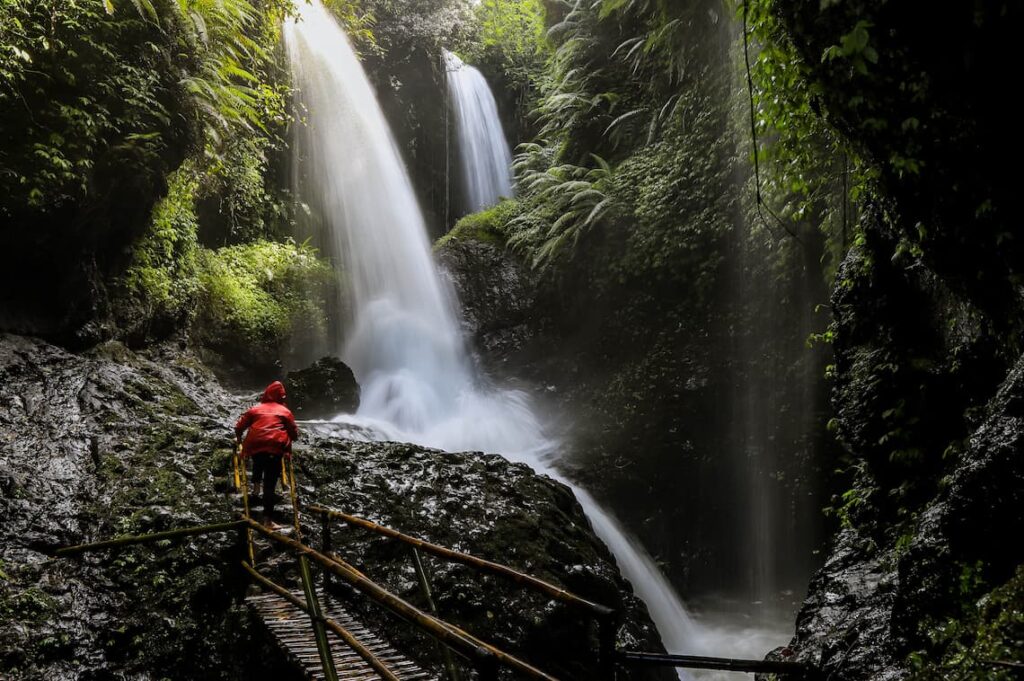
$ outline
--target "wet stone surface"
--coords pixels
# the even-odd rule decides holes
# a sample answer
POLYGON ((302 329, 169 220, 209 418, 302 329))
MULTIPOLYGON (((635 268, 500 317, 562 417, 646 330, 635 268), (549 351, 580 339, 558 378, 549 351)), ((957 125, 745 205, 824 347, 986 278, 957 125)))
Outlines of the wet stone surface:
MULTIPOLYGON (((594 536, 578 502, 567 487, 520 464, 514 464, 497 455, 474 453, 447 453, 406 444, 316 440, 301 456, 301 476, 313 486, 318 501, 423 539, 502 564, 551 582, 588 599, 623 611, 626 623, 619 630, 619 645, 632 649, 663 650, 642 603, 632 596, 630 586, 619 575, 605 546, 594 536)), ((561 678, 596 678, 596 625, 569 606, 555 603, 511 583, 423 554, 440 616, 561 678)), ((335 522, 332 539, 340 554, 363 572, 422 609, 428 607, 420 594, 408 546, 335 522)), ((409 628, 384 619, 376 609, 364 609, 364 618, 388 629, 390 637, 414 645, 409 628)))
POLYGON ((358 409, 360 398, 360 388, 350 368, 339 359, 328 356, 320 359, 305 369, 289 372, 285 378, 289 405, 298 418, 327 418, 343 412, 352 413, 358 409))
POLYGON ((473 346, 477 348, 490 360, 499 362, 522 348, 536 333, 531 315, 536 305, 537 287, 533 276, 519 260, 509 254, 503 245, 471 239, 450 240, 437 254, 440 264, 464 305, 462 312, 462 320, 465 333, 474 340, 473 346))
MULTIPOLYGON (((0 667, 10 679, 167 678, 277 678, 289 672, 270 657, 252 654, 267 644, 243 600, 249 581, 239 566, 246 550, 239 536, 209 535, 62 560, 50 557, 57 546, 232 519, 241 506, 230 484, 231 425, 247 401, 224 391, 196 360, 175 348, 157 348, 140 355, 112 342, 76 355, 36 340, 7 335, 0 337, 0 528, 0 667)), ((301 498, 347 510, 424 538, 524 570, 627 613, 618 641, 629 648, 661 649, 644 608, 631 594, 567 487, 495 455, 445 453, 405 444, 352 442, 311 434, 296 449, 301 498)), ((426 558, 442 616, 564 678, 591 678, 596 658, 595 629, 564 607, 461 567, 426 558)), ((335 547, 354 565, 412 602, 422 606, 407 548, 360 531, 335 529, 335 547)), ((369 622, 437 668, 432 645, 358 596, 353 601, 369 622)), ((261 569, 292 587, 295 583, 294 559, 261 543, 256 557, 261 569)), ((310 542, 318 542, 319 522, 307 516, 304 531, 310 542)), ((288 521, 286 504, 279 520, 288 521)))

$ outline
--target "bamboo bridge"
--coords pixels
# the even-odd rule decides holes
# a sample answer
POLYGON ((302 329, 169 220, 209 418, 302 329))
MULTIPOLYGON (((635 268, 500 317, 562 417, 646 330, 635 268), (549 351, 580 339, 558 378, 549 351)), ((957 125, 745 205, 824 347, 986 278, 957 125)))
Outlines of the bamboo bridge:
POLYGON ((245 598, 248 606, 261 621, 282 652, 305 677, 316 681, 467 681, 472 678, 488 681, 504 678, 523 678, 538 681, 559 681, 555 677, 512 654, 486 642, 439 616, 422 555, 467 566, 479 574, 498 577, 571 607, 579 618, 593 622, 597 631, 596 657, 600 681, 614 681, 619 670, 646 665, 784 675, 788 678, 813 679, 810 668, 794 662, 729 659, 617 650, 618 612, 505 565, 440 546, 362 518, 315 504, 305 505, 305 513, 320 518, 320 547, 314 548, 303 541, 295 485, 290 483, 294 520, 293 536, 265 527, 250 517, 244 467, 237 485, 244 501, 244 513, 239 520, 108 540, 57 549, 57 558, 202 534, 237 532, 244 538, 248 554, 240 566, 263 591, 245 598), (336 521, 407 545, 426 611, 416 607, 369 578, 332 550, 332 525, 336 521), (336 595, 342 587, 334 582, 348 585, 349 599, 356 593, 433 640, 443 664, 436 669, 422 666, 412 651, 401 650, 363 624, 336 595), (302 590, 285 588, 258 569, 255 548, 257 540, 291 553, 297 562, 302 590), (313 566, 320 570, 320 584, 314 579, 313 566))

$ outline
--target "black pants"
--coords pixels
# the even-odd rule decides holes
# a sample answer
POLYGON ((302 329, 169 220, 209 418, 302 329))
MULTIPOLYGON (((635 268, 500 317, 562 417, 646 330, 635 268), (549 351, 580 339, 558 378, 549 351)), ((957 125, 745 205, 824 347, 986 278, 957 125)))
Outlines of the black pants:
POLYGON ((264 491, 262 495, 264 512, 269 518, 273 513, 274 506, 277 500, 275 492, 277 483, 281 473, 283 455, 279 454, 260 453, 253 456, 253 486, 258 487, 262 481, 264 491))

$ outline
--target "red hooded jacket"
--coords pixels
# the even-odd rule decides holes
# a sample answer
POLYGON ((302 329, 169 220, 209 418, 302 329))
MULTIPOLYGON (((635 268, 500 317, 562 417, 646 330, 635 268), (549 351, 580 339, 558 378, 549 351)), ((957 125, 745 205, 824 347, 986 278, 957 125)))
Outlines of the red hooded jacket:
POLYGON ((248 428, 248 432, 243 443, 242 456, 246 457, 262 453, 291 455, 291 442, 297 438, 298 433, 293 414, 284 404, 286 396, 283 384, 276 380, 266 388, 260 399, 260 404, 254 406, 245 412, 236 423, 235 430, 236 438, 241 438, 242 433, 248 428))

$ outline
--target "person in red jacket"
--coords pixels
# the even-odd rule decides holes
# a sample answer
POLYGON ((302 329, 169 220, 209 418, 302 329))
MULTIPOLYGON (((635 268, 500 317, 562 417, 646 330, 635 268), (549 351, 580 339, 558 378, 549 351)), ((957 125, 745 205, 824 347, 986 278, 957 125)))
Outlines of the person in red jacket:
POLYGON ((256 494, 261 480, 263 485, 263 505, 266 524, 273 524, 273 512, 276 501, 275 489, 282 469, 282 458, 291 456, 292 442, 299 436, 293 414, 284 403, 286 398, 285 386, 280 382, 275 380, 264 390, 259 403, 242 414, 235 426, 236 443, 242 444, 242 458, 253 458, 253 493, 256 494), (248 430, 243 441, 241 436, 248 430))

